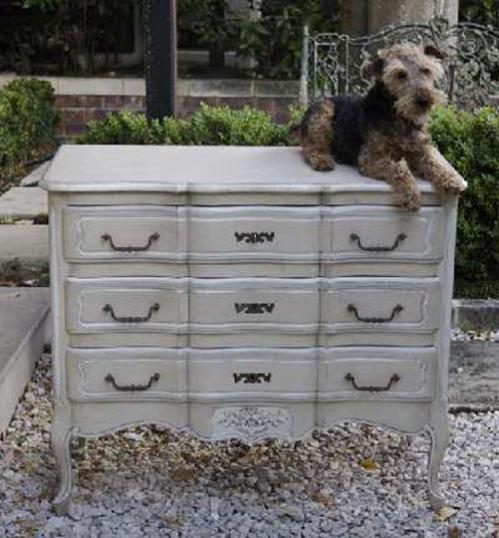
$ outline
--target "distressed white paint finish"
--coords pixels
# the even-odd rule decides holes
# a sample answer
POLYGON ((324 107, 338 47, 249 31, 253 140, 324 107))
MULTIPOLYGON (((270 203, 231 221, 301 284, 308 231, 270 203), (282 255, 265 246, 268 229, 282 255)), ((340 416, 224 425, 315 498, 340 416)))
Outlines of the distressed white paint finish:
POLYGON ((54 503, 61 511, 67 506, 72 486, 69 441, 72 435, 93 436, 105 434, 133 424, 158 423, 211 440, 235 437, 249 442, 272 436, 290 440, 305 437, 316 427, 329 427, 341 421, 358 420, 409 433, 429 430, 432 442, 429 464, 429 490, 432 507, 439 508, 444 502, 437 494, 438 470, 448 441, 447 377, 456 213, 457 199, 437 194, 429 183, 419 182, 424 201, 421 210, 410 214, 393 206, 393 193, 386 183, 362 177, 352 168, 339 166, 334 172, 320 173, 310 170, 302 161, 297 148, 275 148, 67 146, 60 150, 42 184, 50 192, 51 268, 54 333, 54 422, 51 442, 61 474, 61 486, 54 503))
POLYGON ((68 207, 63 211, 64 245, 64 254, 67 260, 78 261, 82 260, 87 263, 91 260, 107 262, 114 260, 136 261, 141 260, 152 261, 164 259, 181 259, 178 254, 187 252, 185 215, 181 208, 173 207, 126 207, 68 207), (151 240, 150 246, 145 250, 128 251, 118 250, 126 247, 144 249, 151 240))
POLYGON ((68 393, 70 401, 136 401, 166 399, 187 401, 187 362, 185 352, 179 350, 151 348, 115 348, 109 350, 87 349, 82 350, 68 349, 66 357, 68 368, 68 393), (110 381, 105 380, 108 375, 112 375, 117 386, 134 385, 146 385, 155 374, 158 374, 158 379, 152 383, 150 390, 138 391, 120 391, 115 389, 110 381))
POLYGON ((412 400, 422 400, 431 401, 434 397, 436 373, 436 352, 434 348, 387 348, 338 347, 340 348, 321 349, 318 370, 318 398, 323 401, 346 400, 380 401, 393 400, 405 401, 412 400), (362 390, 356 390, 351 380, 347 378, 347 374, 352 374, 358 387, 387 387, 395 374, 399 379, 393 383, 389 390, 372 391, 362 390))
POLYGON ((368 207, 348 206, 346 207, 325 208, 324 213, 326 233, 322 235, 325 242, 324 251, 332 253, 330 259, 336 261, 343 258, 369 261, 392 260, 421 263, 421 261, 436 260, 442 258, 445 227, 444 211, 439 207, 423 207, 416 215, 390 207, 368 207))

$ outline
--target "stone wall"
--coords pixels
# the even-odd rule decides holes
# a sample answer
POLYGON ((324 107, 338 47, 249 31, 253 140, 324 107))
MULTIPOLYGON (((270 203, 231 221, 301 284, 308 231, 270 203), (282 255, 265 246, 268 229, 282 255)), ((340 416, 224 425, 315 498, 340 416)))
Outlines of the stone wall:
MULTIPOLYGON (((102 119, 108 112, 116 112, 122 110, 145 111, 145 84, 143 79, 116 79, 55 77, 39 77, 52 82, 56 96, 56 105, 60 113, 59 135, 65 139, 69 139, 82 132, 89 121, 102 119)), ((286 122, 289 116, 288 109, 291 104, 298 103, 299 83, 294 81, 247 80, 236 79, 180 79, 177 86, 177 115, 183 117, 198 109, 201 102, 213 105, 227 105, 233 108, 241 108, 246 105, 258 108, 267 112, 279 122, 286 122)), ((13 76, 0 75, 0 87, 13 78, 13 76)))

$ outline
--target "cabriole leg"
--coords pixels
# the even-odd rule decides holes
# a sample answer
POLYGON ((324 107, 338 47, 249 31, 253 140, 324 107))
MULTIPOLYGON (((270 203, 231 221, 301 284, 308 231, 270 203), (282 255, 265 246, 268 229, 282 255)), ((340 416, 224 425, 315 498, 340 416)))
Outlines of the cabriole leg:
POLYGON ((64 416, 66 413, 59 414, 56 410, 54 418, 51 435, 51 440, 52 450, 55 458, 59 473, 59 487, 58 492, 53 501, 54 509, 58 515, 63 515, 68 512, 70 505, 70 498, 72 487, 72 473, 70 451, 70 442, 72 434, 71 422, 64 416))
POLYGON ((447 415, 440 417, 437 423, 433 424, 429 427, 431 442, 431 446, 428 464, 428 493, 431 506, 434 511, 438 511, 446 505, 445 500, 438 493, 439 488, 438 477, 439 470, 449 443, 450 435, 448 420, 447 415))

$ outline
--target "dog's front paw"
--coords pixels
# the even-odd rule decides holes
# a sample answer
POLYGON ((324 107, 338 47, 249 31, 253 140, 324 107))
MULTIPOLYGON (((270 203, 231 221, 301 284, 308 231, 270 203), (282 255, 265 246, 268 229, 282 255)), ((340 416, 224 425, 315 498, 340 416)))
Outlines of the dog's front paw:
POLYGON ((443 177, 442 186, 445 193, 452 194, 458 194, 464 191, 467 187, 467 182, 457 173, 453 174, 448 174, 444 179, 443 177))
POLYGON ((316 153, 309 156, 308 161, 310 165, 314 170, 319 171, 329 171, 334 169, 335 165, 334 159, 331 155, 320 153, 316 153))
POLYGON ((399 193, 398 200, 399 204, 404 208, 411 211, 415 211, 419 209, 421 204, 421 193, 416 189, 411 189, 406 191, 399 193))

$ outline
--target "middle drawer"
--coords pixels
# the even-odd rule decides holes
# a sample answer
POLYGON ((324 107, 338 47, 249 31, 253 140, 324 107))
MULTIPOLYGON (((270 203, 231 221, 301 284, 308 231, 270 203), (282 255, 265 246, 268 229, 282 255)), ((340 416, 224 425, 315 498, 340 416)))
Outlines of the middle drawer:
POLYGON ((66 282, 66 328, 75 347, 97 346, 150 345, 188 346, 201 348, 224 347, 307 347, 321 344, 329 346, 360 345, 431 345, 440 318, 441 286, 438 278, 344 278, 332 279, 310 278, 256 278, 212 279, 184 278, 128 278, 89 279, 69 278, 66 282))

